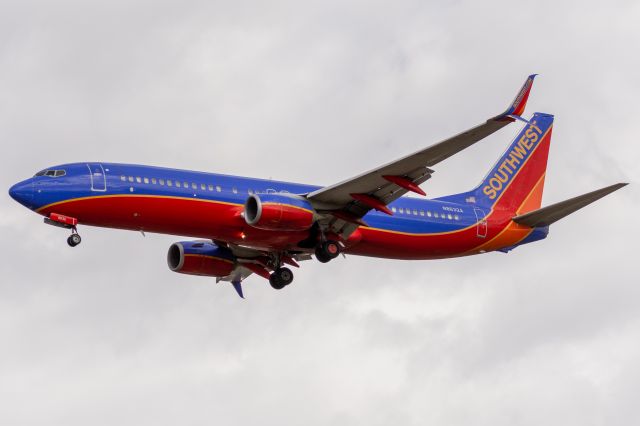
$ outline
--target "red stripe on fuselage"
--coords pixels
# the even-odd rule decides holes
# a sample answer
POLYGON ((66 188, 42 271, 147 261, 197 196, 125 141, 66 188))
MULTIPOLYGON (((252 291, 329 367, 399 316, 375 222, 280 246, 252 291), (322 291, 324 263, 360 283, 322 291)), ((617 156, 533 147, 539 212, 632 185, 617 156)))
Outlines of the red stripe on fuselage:
MULTIPOLYGON (((242 206, 197 199, 188 199, 172 197, 126 195, 114 196, 105 195, 71 200, 46 207, 38 212, 46 216, 53 210, 78 218, 80 224, 128 230, 142 230, 148 232, 221 240, 239 244, 246 244, 260 248, 280 250, 294 248, 298 242, 308 237, 308 232, 277 232, 260 230, 247 225, 241 216, 242 206)), ((447 257, 460 255, 482 242, 476 235, 476 227, 472 226, 464 230, 432 235, 426 234, 414 235, 365 227, 361 227, 347 242, 347 252, 362 255, 404 259, 423 259, 447 257)), ((495 223, 489 227, 488 239, 495 233, 494 228, 506 225, 495 223)), ((505 221, 511 216, 504 216, 505 221)))
POLYGON ((218 239, 243 245, 249 241, 261 247, 283 249, 308 237, 308 232, 275 232, 259 230, 248 225, 241 216, 243 205, 200 199, 144 195, 105 195, 70 200, 46 206, 37 212, 46 216, 53 210, 77 218, 80 224, 112 228, 212 239, 218 239))

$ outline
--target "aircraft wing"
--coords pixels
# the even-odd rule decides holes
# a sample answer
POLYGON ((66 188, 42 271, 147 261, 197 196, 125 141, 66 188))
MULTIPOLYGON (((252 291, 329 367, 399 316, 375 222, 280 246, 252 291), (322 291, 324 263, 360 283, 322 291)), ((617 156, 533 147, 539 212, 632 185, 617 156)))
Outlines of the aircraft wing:
POLYGON ((431 167, 492 134, 520 117, 524 111, 536 74, 529 76, 515 98, 506 111, 466 131, 407 156, 344 181, 309 193, 307 197, 318 211, 332 215, 339 223, 332 227, 335 232, 337 227, 344 224, 357 225, 347 227, 339 232, 348 234, 364 223, 360 220, 369 210, 374 209, 392 214, 385 206, 410 191, 425 195, 418 185, 429 179, 433 171, 431 167))

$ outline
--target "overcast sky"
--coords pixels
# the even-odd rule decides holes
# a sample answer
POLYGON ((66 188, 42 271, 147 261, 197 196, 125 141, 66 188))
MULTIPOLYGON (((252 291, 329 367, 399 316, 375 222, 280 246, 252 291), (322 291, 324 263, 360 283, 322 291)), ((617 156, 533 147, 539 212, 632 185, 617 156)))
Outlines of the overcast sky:
MULTIPOLYGON (((229 285, 215 285, 213 279, 177 275, 166 268, 166 249, 180 238, 82 227, 83 245, 70 250, 63 230, 42 225, 42 219, 5 196, 0 204, 0 425, 132 425, 391 425, 630 425, 640 417, 640 268, 636 243, 640 234, 633 222, 640 203, 640 143, 637 137, 640 89, 640 4, 636 1, 443 2, 411 1, 142 1, 0 0, 0 187, 5 188, 47 166, 74 161, 131 162, 328 185, 421 148, 478 123, 505 109, 528 74, 539 73, 527 109, 556 114, 544 199, 548 204, 622 180, 633 184, 552 226, 549 239, 513 251, 452 260, 408 262, 349 257, 325 265, 309 261, 297 272, 294 284, 277 293, 256 276, 245 282, 246 301, 238 298, 229 285)), ((437 166, 435 176, 423 186, 431 197, 473 188, 518 131, 511 126, 437 166)))

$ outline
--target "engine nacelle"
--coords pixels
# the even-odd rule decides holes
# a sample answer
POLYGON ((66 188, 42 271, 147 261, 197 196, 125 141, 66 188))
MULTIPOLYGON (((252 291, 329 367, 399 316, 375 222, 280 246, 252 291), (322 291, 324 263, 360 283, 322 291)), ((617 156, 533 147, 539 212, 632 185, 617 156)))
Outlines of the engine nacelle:
POLYGON ((167 256, 167 262, 169 267, 172 271, 186 274, 206 276, 223 277, 227 276, 233 271, 236 259, 230 250, 219 246, 209 241, 184 241, 172 244, 169 249, 167 256))
POLYGON ((302 197, 291 195, 269 193, 265 194, 255 194, 250 196, 247 200, 244 207, 244 216, 246 223, 258 229, 278 231, 301 231, 308 230, 313 225, 315 212, 309 201, 302 197))

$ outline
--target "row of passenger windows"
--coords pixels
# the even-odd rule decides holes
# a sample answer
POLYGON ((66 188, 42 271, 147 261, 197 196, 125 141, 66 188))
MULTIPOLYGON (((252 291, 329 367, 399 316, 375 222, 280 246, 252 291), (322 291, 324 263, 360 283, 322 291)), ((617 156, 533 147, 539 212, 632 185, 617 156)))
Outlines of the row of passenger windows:
POLYGON ((434 212, 415 209, 404 208, 400 207, 401 208, 392 207, 392 211, 395 213, 406 214, 408 215, 432 217, 436 218, 452 220, 458 221, 460 219, 459 215, 447 213, 448 214, 442 213, 434 212))
MULTIPOLYGON (((205 191, 213 191, 222 192, 222 187, 219 185, 206 184, 202 183, 198 184, 194 182, 190 182, 168 179, 126 176, 121 175, 120 180, 124 182, 132 182, 156 185, 172 187, 184 188, 196 190, 199 189, 205 191)), ((232 192, 235 194, 239 193, 237 187, 232 187, 232 192)), ((250 195, 254 193, 253 189, 247 189, 250 195)))
MULTIPOLYGON (((197 190, 198 188, 204 191, 214 191, 221 192, 223 188, 219 185, 216 185, 191 182, 167 179, 163 179, 127 176, 121 175, 120 177, 121 181, 125 182, 151 184, 172 187, 184 188, 197 190)), ((392 211, 395 213, 426 217, 431 217, 458 221, 461 218, 456 214, 449 214, 428 211, 415 209, 409 209, 392 207, 392 211)), ((237 187, 233 187, 232 192, 237 195, 238 192, 237 187)), ((247 191, 250 195, 254 193, 253 189, 248 189, 247 191)))

